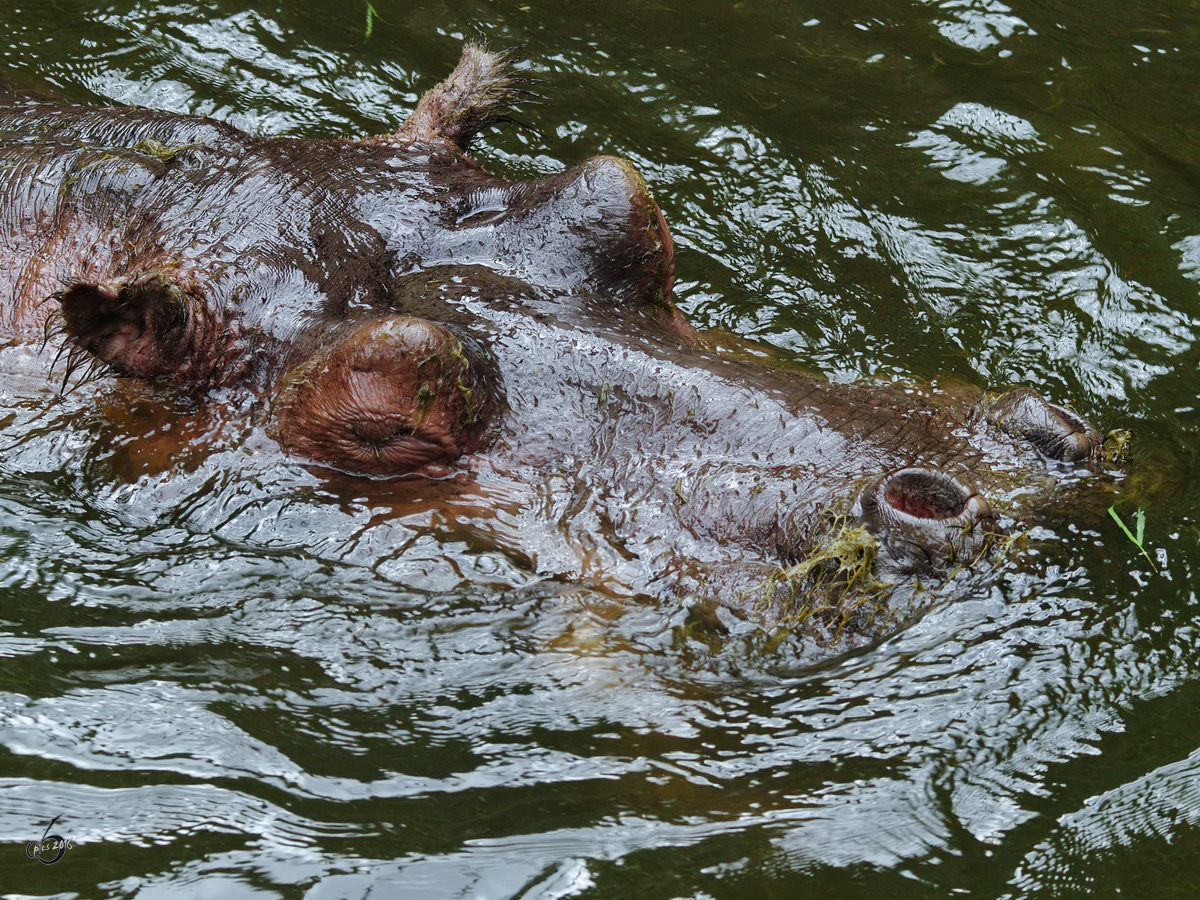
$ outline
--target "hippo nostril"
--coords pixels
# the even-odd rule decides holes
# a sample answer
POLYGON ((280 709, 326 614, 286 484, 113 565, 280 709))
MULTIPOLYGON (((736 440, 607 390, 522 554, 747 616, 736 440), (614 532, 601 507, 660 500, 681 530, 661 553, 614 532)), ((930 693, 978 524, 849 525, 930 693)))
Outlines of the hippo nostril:
POLYGON ((1047 457, 1068 462, 1076 462, 1098 458, 1103 442, 1096 428, 1080 416, 1067 408, 1047 402, 1036 390, 1025 388, 1008 392, 993 403, 986 413, 987 421, 1009 434, 1026 440, 1047 457))
POLYGON ((1096 429, 1089 423, 1066 408, 1050 404, 1051 411, 1060 426, 1055 444, 1059 457, 1065 461, 1075 462, 1094 457, 1102 448, 1102 440, 1096 429))
POLYGON ((973 496, 957 482, 947 476, 920 469, 909 469, 895 473, 881 482, 882 498, 892 510, 920 519, 945 520, 960 516, 966 508, 967 502, 973 496))
POLYGON ((938 568, 938 562, 973 556, 985 549, 988 534, 997 532, 991 506, 974 489, 943 473, 915 467, 898 470, 884 475, 867 488, 860 501, 862 520, 866 528, 876 536, 892 563, 905 571, 938 568))

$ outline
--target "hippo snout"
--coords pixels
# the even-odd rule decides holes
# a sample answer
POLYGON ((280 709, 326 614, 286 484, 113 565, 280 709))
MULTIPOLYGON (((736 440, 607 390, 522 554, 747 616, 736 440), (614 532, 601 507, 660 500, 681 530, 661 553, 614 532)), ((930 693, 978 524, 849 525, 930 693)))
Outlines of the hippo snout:
MULTIPOLYGON (((969 564, 985 551, 991 538, 1003 533, 990 505, 975 486, 943 472, 921 467, 906 467, 887 472, 870 482, 857 502, 862 524, 880 543, 880 565, 904 573, 935 573, 955 563, 969 564)), ((1000 395, 982 409, 982 417, 993 429, 1030 447, 1046 460, 1068 464, 1093 465, 1103 452, 1103 440, 1096 427, 1070 409, 1047 401, 1037 390, 1020 387, 1000 395)))
POLYGON ((990 505, 974 488, 947 474, 920 467, 911 467, 892 471, 874 480, 859 499, 862 523, 876 538, 885 552, 880 557, 882 563, 905 573, 935 572, 955 561, 969 562, 985 551, 989 538, 1001 533, 990 505))

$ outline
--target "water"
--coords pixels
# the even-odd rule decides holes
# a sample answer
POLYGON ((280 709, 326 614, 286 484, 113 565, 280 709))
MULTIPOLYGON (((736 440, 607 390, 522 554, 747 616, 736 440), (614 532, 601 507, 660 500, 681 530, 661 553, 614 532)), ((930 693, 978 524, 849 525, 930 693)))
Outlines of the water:
POLYGON ((1131 428, 1136 452, 1122 490, 1126 519, 1142 504, 1153 567, 1100 510, 1050 520, 1030 556, 960 602, 940 607, 882 645, 820 663, 789 642, 774 648, 753 635, 706 643, 688 635, 680 607, 632 601, 538 572, 515 552, 470 542, 470 508, 437 511, 392 487, 323 479, 286 458, 234 413, 202 416, 138 385, 96 385, 59 401, 32 349, 4 349, 0 387, 0 887, 10 895, 79 897, 756 898, 767 896, 892 897, 1194 896, 1200 884, 1200 636, 1193 583, 1200 556, 1194 457, 1200 426, 1200 188, 1199 7, 1192 3, 934 2, 443 2, 418 7, 389 0, 257 4, 15 0, 0 10, 0 46, 10 73, 82 96, 217 116, 256 133, 319 136, 389 131, 454 63, 463 37, 514 48, 544 100, 521 111, 521 125, 485 135, 476 156, 510 178, 555 171, 597 152, 631 157, 650 181, 677 238, 680 303, 698 324, 758 338, 833 380, 918 379, 996 387, 1030 383, 1108 428, 1131 428), (51 866, 24 854, 54 818, 71 847, 51 866), (193 450, 173 460, 168 430, 187 429, 193 450))

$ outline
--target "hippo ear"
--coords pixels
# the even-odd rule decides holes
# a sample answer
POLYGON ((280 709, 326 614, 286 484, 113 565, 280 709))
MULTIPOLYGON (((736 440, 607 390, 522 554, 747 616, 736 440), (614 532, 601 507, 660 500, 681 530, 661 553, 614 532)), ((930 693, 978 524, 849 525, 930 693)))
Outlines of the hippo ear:
POLYGON ((76 282, 58 294, 67 341, 123 374, 146 378, 169 377, 175 374, 187 357, 194 327, 190 311, 195 304, 189 293, 160 274, 148 274, 115 283, 76 282))
POLYGON ((448 77, 422 96, 417 107, 396 133, 385 139, 395 142, 449 140, 465 151, 474 136, 484 129, 506 119, 506 110, 516 94, 521 93, 507 74, 504 55, 491 52, 477 45, 465 44, 458 65, 448 77))

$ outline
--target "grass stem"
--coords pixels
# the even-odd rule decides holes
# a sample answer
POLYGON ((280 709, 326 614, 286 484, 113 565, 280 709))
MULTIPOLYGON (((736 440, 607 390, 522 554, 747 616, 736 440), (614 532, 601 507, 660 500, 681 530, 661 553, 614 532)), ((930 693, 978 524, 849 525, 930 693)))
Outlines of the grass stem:
POLYGON ((1159 567, 1143 545, 1145 525, 1145 511, 1139 507, 1136 514, 1136 535, 1131 531, 1116 511, 1115 504, 1108 507, 1108 513, 1118 525, 1130 541, 1137 547, 1150 563, 1156 573, 1159 567))

